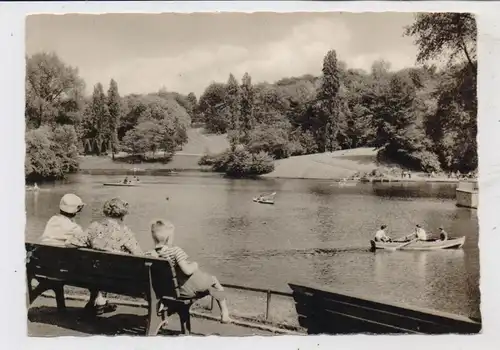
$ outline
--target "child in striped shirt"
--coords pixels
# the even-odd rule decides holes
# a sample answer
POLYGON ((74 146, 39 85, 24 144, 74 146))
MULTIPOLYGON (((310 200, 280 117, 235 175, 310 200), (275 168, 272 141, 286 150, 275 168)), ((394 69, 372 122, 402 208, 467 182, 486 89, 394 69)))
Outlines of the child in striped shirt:
POLYGON ((226 301, 224 290, 217 278, 199 270, 197 263, 188 261, 188 255, 179 247, 173 245, 174 232, 175 228, 171 222, 161 220, 157 220, 151 226, 151 231, 153 239, 155 243, 155 249, 148 254, 150 255, 168 260, 178 272, 178 279, 180 286, 180 293, 183 298, 193 298, 202 297, 206 295, 211 295, 217 302, 221 311, 221 323, 229 323, 232 321, 230 317, 226 301))

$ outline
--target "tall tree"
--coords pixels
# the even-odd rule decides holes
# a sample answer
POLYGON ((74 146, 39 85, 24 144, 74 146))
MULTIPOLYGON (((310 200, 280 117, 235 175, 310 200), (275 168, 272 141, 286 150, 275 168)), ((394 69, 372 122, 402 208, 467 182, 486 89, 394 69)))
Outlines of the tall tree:
POLYGON ((327 121, 324 129, 325 137, 325 150, 332 151, 339 149, 340 147, 338 140, 341 124, 339 109, 339 99, 338 95, 340 86, 339 71, 337 64, 337 56, 335 50, 330 50, 324 57, 322 72, 323 74, 323 78, 321 86, 318 92, 318 98, 320 102, 322 111, 326 115, 325 118, 327 121))
POLYGON ((419 49, 418 62, 424 63, 429 60, 442 56, 449 56, 449 66, 442 76, 433 97, 437 100, 435 112, 428 115, 426 121, 427 133, 434 143, 434 151, 439 155, 442 166, 446 169, 451 170, 469 171, 477 168, 477 58, 476 54, 477 40, 477 27, 474 15, 469 13, 430 13, 417 15, 414 23, 406 29, 405 34, 414 37, 419 49))
POLYGON ((240 127, 244 143, 248 142, 249 132, 253 128, 254 124, 254 91, 250 75, 247 73, 245 73, 242 79, 241 90, 241 125, 240 127))
POLYGON ((86 141, 86 147, 91 146, 90 152, 98 154, 107 149, 107 142, 109 142, 113 131, 110 128, 110 115, 102 84, 99 83, 95 85, 91 100, 86 109, 83 127, 84 138, 86 141))
POLYGON ((109 88, 107 94, 107 105, 109 113, 109 130, 111 133, 110 137, 112 157, 114 161, 114 158, 115 153, 118 148, 118 127, 122 114, 121 102, 121 98, 118 91, 118 86, 115 80, 111 79, 109 88))
POLYGON ((229 127, 230 130, 238 130, 240 126, 240 110, 241 96, 239 84, 233 74, 230 74, 226 85, 225 105, 227 106, 230 118, 229 127))
POLYGON ((198 101, 196 95, 192 92, 190 92, 187 96, 188 107, 187 110, 188 114, 190 115, 193 122, 197 121, 198 117, 198 101))
POLYGON ((219 83, 211 83, 204 91, 199 100, 199 111, 204 120, 206 129, 211 132, 218 133, 226 133, 229 126, 229 119, 226 105, 225 104, 225 97, 227 90, 225 84, 219 83))
POLYGON ((56 54, 52 53, 37 53, 27 59, 26 68, 26 102, 25 117, 27 128, 37 128, 44 124, 53 124, 57 122, 68 124, 77 124, 79 120, 83 101, 83 91, 85 87, 84 81, 78 76, 78 69, 69 66, 62 62, 56 54))
POLYGON ((421 13, 416 15, 415 22, 404 30, 406 35, 415 37, 415 43, 418 45, 419 51, 417 58, 417 62, 424 62, 436 58, 444 53, 449 55, 450 61, 456 58, 462 53, 473 71, 477 72, 476 46, 477 36, 477 28, 474 14, 468 13, 421 13))

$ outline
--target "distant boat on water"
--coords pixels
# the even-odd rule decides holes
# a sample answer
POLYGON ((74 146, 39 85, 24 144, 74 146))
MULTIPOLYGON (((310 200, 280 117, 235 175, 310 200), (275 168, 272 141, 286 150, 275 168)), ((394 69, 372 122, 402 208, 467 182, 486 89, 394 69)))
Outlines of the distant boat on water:
POLYGON ((253 198, 253 201, 257 203, 264 204, 273 204, 275 203, 274 200, 276 193, 277 192, 274 192, 270 194, 263 194, 257 197, 253 198))

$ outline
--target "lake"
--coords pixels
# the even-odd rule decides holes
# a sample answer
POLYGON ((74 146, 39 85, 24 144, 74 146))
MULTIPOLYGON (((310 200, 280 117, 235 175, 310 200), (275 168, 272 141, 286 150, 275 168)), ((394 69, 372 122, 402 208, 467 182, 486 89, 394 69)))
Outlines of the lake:
POLYGON ((367 297, 478 317, 480 300, 479 285, 478 219, 476 210, 455 207, 455 185, 422 183, 362 184, 352 187, 340 187, 328 181, 277 179, 253 180, 231 180, 212 173, 183 173, 179 176, 141 176, 142 185, 138 187, 106 187, 102 183, 122 180, 119 176, 74 175, 64 182, 42 186, 38 194, 26 192, 27 225, 26 238, 32 241, 40 236, 48 219, 57 212, 61 195, 70 192, 79 195, 87 205, 77 220, 83 227, 87 227, 91 221, 102 218, 102 203, 111 197, 118 196, 128 201, 131 206, 130 215, 126 217, 126 223, 136 234, 139 242, 144 249, 151 249, 153 245, 148 228, 153 218, 168 218, 176 225, 176 244, 180 246, 205 270, 218 276, 222 282, 264 288, 287 290, 287 282, 300 282, 329 287, 367 297), (442 226, 453 236, 467 236, 463 250, 419 252, 399 251, 369 253, 369 241, 381 224, 387 224, 389 236, 398 237, 409 234, 417 222, 432 233, 442 226), (259 193, 277 191, 275 206, 254 203, 251 199, 259 193))

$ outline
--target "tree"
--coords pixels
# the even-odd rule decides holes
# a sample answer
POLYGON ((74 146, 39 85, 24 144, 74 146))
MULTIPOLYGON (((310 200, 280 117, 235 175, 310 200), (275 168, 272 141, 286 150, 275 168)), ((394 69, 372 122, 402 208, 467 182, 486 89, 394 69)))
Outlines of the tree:
POLYGON ((438 57, 443 54, 449 55, 450 61, 458 57, 458 55, 463 54, 472 70, 477 73, 476 45, 477 37, 477 30, 476 21, 474 15, 470 13, 421 13, 416 15, 416 21, 405 29, 405 35, 415 37, 415 43, 418 45, 419 51, 417 58, 417 62, 424 62, 438 57))
POLYGON ((224 104, 227 108, 229 115, 229 130, 234 130, 238 133, 240 126, 240 111, 241 97, 240 88, 236 79, 233 74, 230 74, 226 87, 225 101, 224 104))
MULTIPOLYGON (((469 13, 431 13, 417 15, 414 23, 406 28, 405 35, 415 36, 415 42, 419 48, 418 62, 422 63, 440 56, 449 56, 449 67, 442 75, 433 97, 436 101, 434 111, 428 114, 426 120, 426 131, 434 145, 434 150, 439 156, 441 164, 445 169, 465 171, 475 170, 477 166, 477 61, 476 53, 477 39, 477 27, 474 15, 469 13)), ((434 74, 428 69, 429 74, 434 74)))
POLYGON ((107 151, 112 139, 114 131, 113 128, 113 122, 111 122, 111 116, 108 107, 106 96, 104 93, 102 83, 95 84, 91 100, 87 107, 82 127, 84 139, 92 140, 92 145, 96 146, 89 152, 99 155, 104 151, 107 151))
POLYGON ((245 73, 242 79, 241 90, 241 125, 240 127, 243 141, 245 144, 248 140, 248 136, 250 131, 254 125, 254 91, 250 75, 247 73, 245 73))
POLYGON ((188 108, 186 109, 191 118, 193 122, 198 121, 198 101, 196 95, 192 92, 190 92, 187 96, 188 108))
POLYGON ((320 90, 318 92, 318 99, 320 102, 322 112, 325 116, 326 122, 324 129, 325 148, 329 151, 333 151, 340 148, 338 138, 341 127, 341 123, 339 111, 339 102, 338 95, 340 86, 339 75, 339 70, 337 66, 337 56, 335 50, 330 50, 324 57, 322 72, 323 74, 323 78, 320 90))
POLYGON ((56 126, 53 130, 48 124, 36 129, 28 130, 25 135, 26 145, 25 168, 25 176, 27 180, 55 179, 62 178, 68 173, 75 172, 78 168, 77 136, 73 126, 69 125, 56 126))
POLYGON ((131 130, 127 132, 122 141, 125 150, 135 155, 140 155, 143 157, 147 152, 151 152, 154 158, 156 152, 162 150, 164 153, 164 160, 169 160, 175 152, 176 142, 176 137, 174 128, 168 125, 168 121, 162 121, 148 120, 140 123, 131 130))
POLYGON ((204 91, 199 100, 199 111, 205 123, 206 129, 210 132, 223 134, 227 132, 229 125, 229 120, 230 120, 227 108, 225 104, 227 90, 225 84, 219 83, 211 83, 204 91))
POLYGON ((118 86, 115 80, 111 78, 110 85, 108 90, 107 99, 107 103, 109 114, 109 120, 110 124, 109 127, 111 134, 110 141, 111 139, 111 146, 112 158, 114 161, 114 156, 115 152, 118 148, 118 126, 120 122, 122 110, 121 105, 121 98, 118 91, 118 86))
POLYGON ((78 69, 74 68, 63 63, 55 53, 37 53, 27 58, 26 69, 26 87, 25 120, 28 128, 37 128, 44 124, 50 123, 51 124, 58 122, 68 124, 76 124, 81 116, 79 112, 82 108, 84 84, 83 80, 78 76, 78 69))

